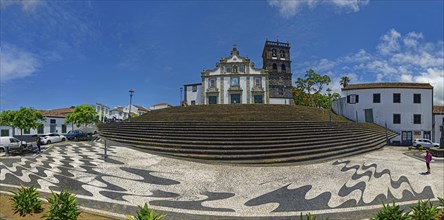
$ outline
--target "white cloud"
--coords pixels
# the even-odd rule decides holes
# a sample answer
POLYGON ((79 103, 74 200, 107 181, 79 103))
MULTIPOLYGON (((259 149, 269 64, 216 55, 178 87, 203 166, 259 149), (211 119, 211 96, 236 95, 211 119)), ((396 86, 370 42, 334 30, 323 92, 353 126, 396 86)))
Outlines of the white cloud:
POLYGON ((279 11, 282 16, 287 18, 295 15, 299 12, 305 7, 312 9, 321 4, 328 5, 332 5, 340 9, 341 9, 353 12, 358 12, 362 6, 368 5, 369 0, 266 0, 270 6, 278 8, 279 11))
POLYGON ((35 9, 39 6, 44 4, 46 2, 42 0, 2 0, 1 3, 1 9, 3 9, 13 5, 19 5, 21 6, 23 11, 28 12, 34 12, 35 9))
POLYGON ((27 77, 33 74, 39 70, 40 62, 35 54, 24 50, 19 49, 7 43, 3 43, 0 54, 1 57, 0 62, 0 82, 2 84, 14 79, 27 77))
POLYGON ((424 36, 422 33, 412 32, 405 34, 404 36, 395 29, 391 29, 380 37, 381 42, 376 45, 377 52, 370 53, 362 49, 339 58, 331 60, 321 59, 305 62, 297 68, 304 69, 313 68, 318 72, 317 65, 322 68, 324 72, 328 72, 332 80, 332 91, 339 92, 335 89, 340 89, 335 81, 339 81, 342 76, 348 75, 350 79, 350 83, 381 82, 415 82, 430 83, 434 88, 434 104, 439 105, 444 105, 444 44, 442 41, 436 42, 424 42, 424 36), (330 63, 334 63, 334 65, 326 65, 330 63), (326 64, 321 66, 320 64, 326 64), (354 73, 354 75, 349 74, 354 73))
POLYGON ((378 51, 382 54, 385 55, 391 54, 390 53, 398 51, 400 48, 399 39, 400 41, 401 35, 401 34, 394 29, 391 29, 388 33, 384 35, 379 38, 383 41, 377 46, 378 51))

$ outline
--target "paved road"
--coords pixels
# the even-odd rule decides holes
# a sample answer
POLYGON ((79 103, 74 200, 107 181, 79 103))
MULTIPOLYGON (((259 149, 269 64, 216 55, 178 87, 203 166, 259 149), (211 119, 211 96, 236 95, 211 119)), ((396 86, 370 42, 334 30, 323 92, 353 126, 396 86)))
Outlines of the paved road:
POLYGON ((425 163, 418 157, 407 155, 403 148, 387 148, 369 153, 316 164, 284 166, 240 166, 205 164, 163 157, 123 146, 111 146, 108 150, 109 157, 106 163, 103 159, 104 145, 100 142, 67 142, 53 145, 40 155, 1 157, 0 166, 0 191, 11 191, 22 184, 27 186, 34 185, 44 194, 65 189, 69 189, 77 195, 81 204, 86 207, 122 214, 135 213, 136 206, 148 202, 151 207, 166 213, 172 218, 206 219, 210 216, 222 219, 238 219, 242 216, 246 219, 266 219, 271 217, 286 219, 290 216, 299 216, 300 212, 328 216, 332 218, 357 219, 369 217, 380 206, 381 202, 390 202, 394 200, 400 204, 409 205, 419 199, 436 199, 444 196, 444 162, 433 162, 431 175, 421 175, 425 170, 425 163))

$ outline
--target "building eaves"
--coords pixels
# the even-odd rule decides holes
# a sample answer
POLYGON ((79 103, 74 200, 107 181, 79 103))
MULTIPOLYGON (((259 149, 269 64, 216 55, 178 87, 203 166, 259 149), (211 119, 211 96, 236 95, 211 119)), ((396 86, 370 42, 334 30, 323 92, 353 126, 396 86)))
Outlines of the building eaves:
POLYGON ((407 89, 433 89, 432 85, 428 83, 369 83, 365 84, 350 84, 348 85, 344 88, 342 88, 342 91, 350 90, 369 89, 382 89, 386 88, 407 89))

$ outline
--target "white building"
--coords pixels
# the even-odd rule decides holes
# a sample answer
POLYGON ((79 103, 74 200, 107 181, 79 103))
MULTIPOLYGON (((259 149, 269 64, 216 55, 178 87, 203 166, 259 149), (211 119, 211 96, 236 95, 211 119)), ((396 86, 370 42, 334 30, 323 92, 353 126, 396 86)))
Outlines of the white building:
POLYGON ((432 138, 434 143, 435 142, 440 143, 441 139, 441 135, 440 126, 444 126, 444 106, 433 106, 433 133, 432 138))
POLYGON ((111 117, 110 108, 108 106, 98 103, 96 103, 95 106, 95 108, 99 117, 99 121, 104 122, 108 119, 113 118, 111 117))
POLYGON ((114 108, 110 110, 110 118, 113 119, 119 119, 123 120, 128 118, 128 112, 124 112, 124 107, 118 106, 114 107, 114 108))
MULTIPOLYGON (((45 118, 41 126, 37 129, 23 130, 23 136, 29 136, 39 134, 54 133, 65 134, 73 129, 73 124, 65 124, 65 117, 75 109, 72 106, 71 108, 65 108, 49 110, 38 110, 45 118)), ((0 126, 0 136, 16 136, 21 135, 20 129, 16 128, 14 130, 8 126, 0 126)))
POLYGON ((387 125, 388 129, 398 132, 400 136, 393 138, 391 143, 406 145, 410 145, 415 138, 423 138, 432 139, 433 118, 432 114, 433 100, 433 87, 427 83, 370 83, 368 84, 351 84, 342 89, 343 93, 345 97, 335 101, 332 104, 333 111, 337 114, 342 115, 354 121, 375 123, 382 126, 387 125))
MULTIPOLYGON (((117 106, 110 110, 110 119, 119 119, 123 120, 128 119, 128 117, 130 110, 130 105, 128 105, 124 107, 120 106, 117 106)), ((142 106, 138 105, 131 105, 131 114, 143 115, 144 114, 150 111, 150 109, 148 109, 142 106)))
POLYGON ((202 104, 202 84, 200 83, 196 83, 194 84, 188 84, 184 85, 184 102, 188 103, 186 104, 189 105, 197 105, 202 104))
POLYGON ((173 107, 171 104, 167 103, 161 103, 153 105, 148 109, 153 110, 157 110, 166 108, 170 108, 173 107))

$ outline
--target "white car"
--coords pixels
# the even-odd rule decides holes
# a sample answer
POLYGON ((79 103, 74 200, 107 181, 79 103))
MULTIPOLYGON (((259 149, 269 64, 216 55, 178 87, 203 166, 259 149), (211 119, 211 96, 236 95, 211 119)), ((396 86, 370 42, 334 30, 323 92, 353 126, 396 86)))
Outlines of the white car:
POLYGON ((56 133, 50 133, 42 136, 40 142, 42 144, 49 144, 59 142, 65 141, 66 139, 66 137, 62 135, 60 135, 56 133))
POLYGON ((427 139, 415 139, 413 143, 413 146, 417 148, 419 148, 421 146, 424 148, 439 147, 439 144, 437 143, 433 143, 431 140, 427 139))
POLYGON ((26 149, 31 150, 32 150, 32 145, 13 137, 0 137, 0 151, 3 152, 14 150, 22 151, 26 149))

